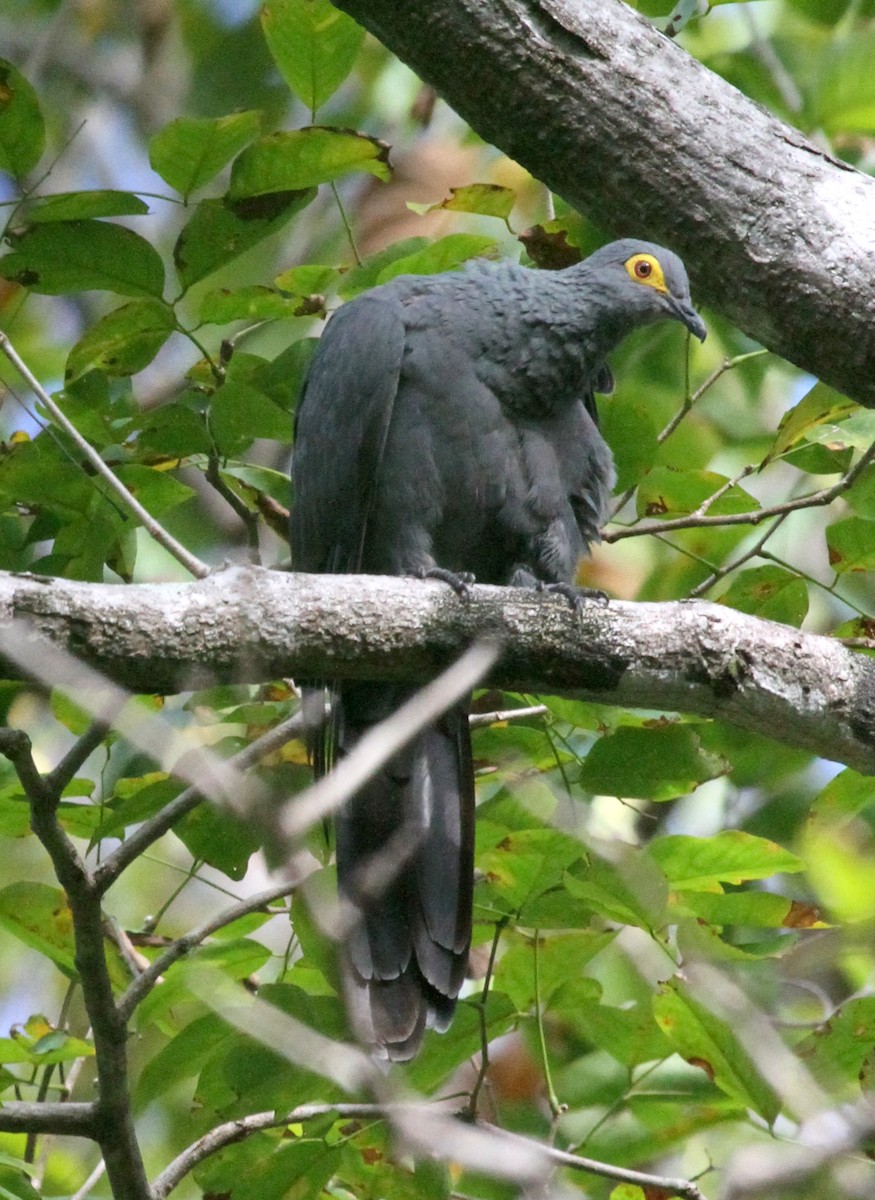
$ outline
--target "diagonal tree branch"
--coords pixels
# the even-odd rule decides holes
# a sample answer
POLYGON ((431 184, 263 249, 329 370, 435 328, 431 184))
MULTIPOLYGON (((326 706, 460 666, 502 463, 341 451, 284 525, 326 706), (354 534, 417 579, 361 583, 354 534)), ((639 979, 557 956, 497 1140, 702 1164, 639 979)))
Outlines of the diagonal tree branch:
POLYGON ((875 242, 875 180, 830 156, 714 74, 620 0, 451 0, 438 6, 413 0, 336 0, 338 4, 437 89, 472 127, 568 200, 616 234, 640 236, 668 244, 685 258, 698 298, 723 313, 758 341, 863 403, 875 405, 875 286, 867 248, 875 242))

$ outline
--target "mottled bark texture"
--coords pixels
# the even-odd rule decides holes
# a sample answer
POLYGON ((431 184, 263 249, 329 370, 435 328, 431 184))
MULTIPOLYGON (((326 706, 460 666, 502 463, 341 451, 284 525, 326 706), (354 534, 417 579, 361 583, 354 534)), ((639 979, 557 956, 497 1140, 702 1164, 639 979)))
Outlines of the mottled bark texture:
POLYGON ((213 682, 261 681, 288 676, 421 682, 433 677, 477 638, 496 638, 505 650, 489 681, 512 690, 560 692, 611 705, 676 710, 720 719, 875 774, 875 661, 834 641, 703 601, 649 604, 588 602, 574 615, 565 599, 526 590, 475 586, 470 603, 460 600, 445 584, 375 576, 293 576, 254 567, 233 567, 191 584, 101 585, 0 573, 0 676, 21 677, 14 657, 27 639, 43 638, 136 692, 169 692, 213 682))
POLYGON ((619 0, 450 0, 438 5, 412 0, 335 0, 439 92, 475 130, 612 233, 663 242, 683 257, 693 283, 694 299, 722 313, 758 341, 862 403, 875 406, 875 180, 834 159, 717 76, 619 0))

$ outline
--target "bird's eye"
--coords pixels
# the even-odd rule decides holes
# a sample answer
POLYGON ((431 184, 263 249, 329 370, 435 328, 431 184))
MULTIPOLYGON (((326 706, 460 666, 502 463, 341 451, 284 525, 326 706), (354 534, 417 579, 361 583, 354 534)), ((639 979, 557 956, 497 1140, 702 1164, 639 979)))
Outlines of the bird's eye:
POLYGON ((631 256, 624 264, 626 271, 632 280, 662 293, 668 293, 668 289, 661 264, 656 256, 646 253, 639 253, 631 256))

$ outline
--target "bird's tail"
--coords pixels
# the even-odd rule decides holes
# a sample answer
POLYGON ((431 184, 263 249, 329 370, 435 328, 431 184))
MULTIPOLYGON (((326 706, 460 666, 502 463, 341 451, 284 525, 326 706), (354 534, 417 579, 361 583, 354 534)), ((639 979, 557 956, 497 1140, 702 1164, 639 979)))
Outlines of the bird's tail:
MULTIPOLYGON (((347 949, 354 1013, 365 1011, 365 1035, 396 1061, 415 1055, 427 1024, 442 1030, 448 1026, 464 978, 471 936, 474 834, 474 789, 467 703, 454 706, 394 757, 346 804, 337 819, 337 859, 339 890, 350 920, 347 949)), ((334 753, 339 757, 349 752, 370 727, 396 709, 411 694, 409 689, 386 684, 346 683, 335 700, 334 753)))

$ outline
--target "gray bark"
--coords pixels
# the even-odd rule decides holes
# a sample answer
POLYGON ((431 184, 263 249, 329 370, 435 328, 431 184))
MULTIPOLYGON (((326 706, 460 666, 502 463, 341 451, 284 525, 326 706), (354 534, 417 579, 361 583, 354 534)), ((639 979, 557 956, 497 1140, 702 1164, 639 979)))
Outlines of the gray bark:
POLYGON ((611 232, 662 241, 684 257, 698 300, 722 313, 758 341, 862 403, 875 406, 875 180, 834 159, 703 66, 619 0, 451 0, 439 5, 413 0, 335 0, 427 81, 482 135, 611 232))
POLYGON ((587 602, 576 616, 563 598, 517 589, 475 587, 467 604, 443 584, 384 577, 290 575, 252 567, 232 567, 190 584, 100 585, 0 573, 0 670, 7 679, 21 677, 14 658, 24 639, 43 638, 136 692, 167 692, 233 680, 253 682, 285 677, 426 681, 478 638, 498 639, 504 650, 489 682, 512 690, 562 692, 600 703, 712 716, 869 773, 875 773, 875 662, 835 641, 701 601, 651 604, 587 602))

